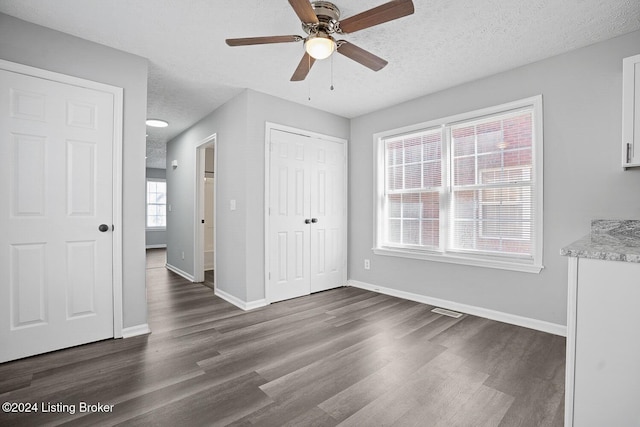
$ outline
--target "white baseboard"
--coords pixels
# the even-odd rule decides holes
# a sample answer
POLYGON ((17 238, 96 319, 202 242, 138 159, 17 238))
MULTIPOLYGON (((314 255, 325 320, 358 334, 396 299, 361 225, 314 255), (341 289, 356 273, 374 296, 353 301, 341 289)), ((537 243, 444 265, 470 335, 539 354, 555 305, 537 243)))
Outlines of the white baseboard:
POLYGON ((188 273, 187 273, 180 269, 174 266, 167 263, 165 266, 167 269, 175 273, 192 282, 196 282, 194 276, 188 273))
POLYGON ((143 325, 138 325, 131 327, 123 328, 122 331, 122 338, 128 338, 136 336, 143 335, 151 333, 151 331, 148 324, 141 324, 143 325))
POLYGON ((217 288, 215 290, 215 295, 228 302, 236 306, 245 311, 247 311, 266 306, 268 305, 265 299, 248 302, 245 302, 234 296, 217 288))
POLYGON ((353 280, 349 280, 349 286, 355 287, 392 296, 447 309, 477 316, 506 323, 524 327, 566 337, 567 331, 566 326, 493 310, 426 296, 409 292, 378 286, 363 282, 353 280))
POLYGON ((146 249, 167 248, 166 247, 168 246, 165 244, 155 244, 151 245, 146 245, 146 249))

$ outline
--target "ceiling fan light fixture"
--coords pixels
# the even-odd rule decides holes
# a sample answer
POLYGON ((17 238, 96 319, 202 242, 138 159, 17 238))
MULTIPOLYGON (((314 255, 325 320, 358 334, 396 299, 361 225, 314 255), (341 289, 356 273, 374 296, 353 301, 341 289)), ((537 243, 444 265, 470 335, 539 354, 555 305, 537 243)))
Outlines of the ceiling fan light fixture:
POLYGON ((168 122, 165 121, 160 119, 147 119, 146 121, 146 125, 148 126, 155 127, 160 127, 158 128, 166 127, 168 126, 168 122))
POLYGON ((306 51, 309 55, 315 59, 319 60, 324 59, 328 57, 334 52, 336 48, 336 44, 334 39, 330 36, 323 33, 317 33, 319 34, 310 35, 305 42, 304 46, 306 51))

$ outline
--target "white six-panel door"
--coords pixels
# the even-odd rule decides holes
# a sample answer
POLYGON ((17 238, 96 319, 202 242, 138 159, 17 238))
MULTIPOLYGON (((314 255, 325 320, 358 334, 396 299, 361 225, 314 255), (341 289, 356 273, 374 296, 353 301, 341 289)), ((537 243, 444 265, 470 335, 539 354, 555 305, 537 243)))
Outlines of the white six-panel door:
POLYGON ((112 251, 113 180, 114 94, 0 69, 0 215, 0 362, 6 361, 107 338, 114 337, 113 316, 112 251), (98 230, 101 223, 108 228, 104 231, 98 230))
POLYGON ((345 163, 344 144, 331 141, 310 138, 309 145, 310 162, 311 200, 310 214, 312 219, 310 241, 310 265, 311 269, 310 286, 312 293, 345 285, 345 271, 346 255, 344 251, 344 239, 346 227, 345 220, 345 163))
POLYGON ((267 296, 270 303, 344 285, 346 281, 346 256, 344 247, 346 230, 345 181, 345 148, 343 143, 271 129, 269 151, 269 218, 268 251, 269 267, 267 296))

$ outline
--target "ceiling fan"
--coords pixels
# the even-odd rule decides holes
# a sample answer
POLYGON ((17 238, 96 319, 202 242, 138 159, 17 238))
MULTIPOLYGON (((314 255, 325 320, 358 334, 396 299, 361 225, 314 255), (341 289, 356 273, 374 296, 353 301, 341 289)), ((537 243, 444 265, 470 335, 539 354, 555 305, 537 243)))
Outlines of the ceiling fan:
POLYGON ((335 51, 377 72, 387 65, 387 61, 345 40, 335 40, 332 34, 348 34, 406 16, 414 13, 414 6, 412 0, 394 0, 340 21, 340 11, 333 3, 326 1, 288 0, 293 9, 302 22, 302 28, 307 33, 307 37, 296 35, 288 35, 226 39, 226 43, 230 46, 241 46, 261 44, 296 42, 304 41, 305 52, 290 81, 300 81, 305 79, 315 61, 327 58, 335 51))

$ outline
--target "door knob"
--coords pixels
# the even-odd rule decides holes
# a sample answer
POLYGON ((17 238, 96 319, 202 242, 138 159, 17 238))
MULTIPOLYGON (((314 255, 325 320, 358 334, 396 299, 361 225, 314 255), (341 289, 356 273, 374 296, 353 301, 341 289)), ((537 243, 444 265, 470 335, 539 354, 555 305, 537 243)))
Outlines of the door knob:
POLYGON ((305 224, 309 224, 313 221, 310 219, 306 219, 304 220, 305 224))
POLYGON ((104 232, 108 231, 109 227, 107 224, 101 224, 98 228, 100 232, 104 232))
POLYGON ((312 218, 311 221, 313 223, 317 223, 318 221, 318 219, 316 218, 312 218))

